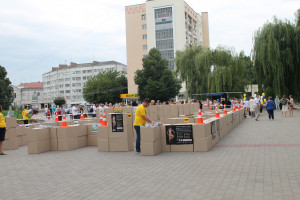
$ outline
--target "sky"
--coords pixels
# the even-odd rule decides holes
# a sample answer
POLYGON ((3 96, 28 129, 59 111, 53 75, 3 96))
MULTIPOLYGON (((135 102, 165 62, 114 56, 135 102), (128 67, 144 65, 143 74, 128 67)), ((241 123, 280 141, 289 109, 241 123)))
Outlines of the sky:
MULTIPOLYGON (((126 41, 125 18, 125 6, 144 3, 145 0, 53 0, 8 0, 10 1, 0 0, 0 65, 6 68, 9 78, 13 85, 29 82, 42 81, 42 74, 51 71, 52 67, 56 67, 60 64, 70 64, 70 62, 83 63, 89 63, 93 61, 105 61, 114 60, 126 64, 126 41)), ((253 45, 253 39, 254 33, 268 21, 272 21, 273 17, 294 22, 296 10, 300 8, 300 0, 212 0, 208 1, 200 0, 185 0, 197 13, 208 12, 209 20, 210 48, 215 48, 219 45, 234 48, 237 52, 244 51, 246 55, 250 55, 253 45)))

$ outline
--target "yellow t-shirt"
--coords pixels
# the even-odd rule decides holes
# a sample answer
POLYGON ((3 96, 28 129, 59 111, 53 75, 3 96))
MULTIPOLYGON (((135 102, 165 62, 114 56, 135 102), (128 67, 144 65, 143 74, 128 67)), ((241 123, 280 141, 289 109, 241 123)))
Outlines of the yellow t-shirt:
POLYGON ((28 119, 28 115, 27 117, 28 113, 28 110, 24 109, 22 112, 22 118, 24 119, 28 119))
POLYGON ((2 114, 1 112, 0 114, 0 128, 6 128, 5 118, 2 114))
POLYGON ((140 107, 139 105, 135 113, 135 117, 134 126, 145 126, 146 121, 142 118, 142 115, 146 116, 146 109, 141 103, 140 107))

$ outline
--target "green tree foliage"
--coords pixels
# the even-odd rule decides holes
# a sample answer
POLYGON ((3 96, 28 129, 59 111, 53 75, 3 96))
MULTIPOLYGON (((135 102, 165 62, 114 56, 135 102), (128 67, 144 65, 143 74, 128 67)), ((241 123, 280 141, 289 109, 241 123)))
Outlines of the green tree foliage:
POLYGON ((134 80, 138 87, 138 93, 141 99, 149 98, 154 100, 167 101, 176 96, 181 88, 181 84, 180 80, 176 78, 175 73, 170 70, 167 66, 168 66, 168 62, 166 59, 162 59, 160 51, 154 48, 149 51, 148 56, 143 59, 143 70, 137 70, 135 74, 134 80))
POLYGON ((54 100, 55 105, 57 105, 61 107, 62 105, 66 104, 66 101, 64 97, 56 97, 54 100))
POLYGON ((115 71, 107 71, 109 72, 100 73, 95 77, 94 77, 87 81, 84 87, 83 88, 83 96, 86 101, 92 103, 106 103, 104 102, 113 103, 117 103, 121 101, 120 96, 120 94, 127 93, 127 78, 124 73, 122 73, 115 71))
POLYGON ((235 55, 234 51, 223 47, 219 47, 214 50, 211 50, 202 46, 195 46, 195 47, 187 49, 183 51, 176 51, 176 60, 175 60, 177 69, 180 79, 186 83, 187 91, 190 97, 194 94, 217 92, 243 92, 246 84, 254 82, 253 65, 250 58, 246 56, 241 51, 239 55, 235 55), (249 79, 247 74, 251 75, 249 79))
POLYGON ((300 42, 299 19, 300 10, 297 11, 298 17, 295 24, 288 21, 284 21, 274 18, 273 22, 268 22, 256 32, 254 39, 254 64, 258 82, 259 85, 262 90, 269 95, 280 95, 278 96, 293 94, 296 99, 300 100, 300 42))
POLYGON ((12 102, 13 102, 14 98, 13 88, 12 88, 10 80, 5 76, 7 76, 7 72, 5 68, 0 65, 0 104, 3 108, 4 109, 8 109, 12 102))

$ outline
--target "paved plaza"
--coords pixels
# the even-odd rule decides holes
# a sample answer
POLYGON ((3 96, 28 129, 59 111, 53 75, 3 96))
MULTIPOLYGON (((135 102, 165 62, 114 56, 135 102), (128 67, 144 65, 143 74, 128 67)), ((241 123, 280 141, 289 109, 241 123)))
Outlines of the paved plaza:
POLYGON ((100 200, 109 199, 135 200, 150 199, 202 199, 229 200, 234 199, 238 200, 245 199, 280 199, 284 200, 295 199, 300 199, 300 112, 295 110, 293 118, 281 118, 280 113, 276 112, 275 121, 269 121, 265 110, 258 122, 249 117, 236 127, 226 136, 209 152, 198 153, 194 152, 186 153, 182 152, 162 153, 156 156, 145 157, 133 152, 98 152, 97 147, 87 147, 66 152, 50 152, 34 155, 27 154, 27 147, 23 146, 17 150, 6 151, 9 155, 0 157, 0 200, 37 199, 51 199, 55 200, 82 199, 100 200))

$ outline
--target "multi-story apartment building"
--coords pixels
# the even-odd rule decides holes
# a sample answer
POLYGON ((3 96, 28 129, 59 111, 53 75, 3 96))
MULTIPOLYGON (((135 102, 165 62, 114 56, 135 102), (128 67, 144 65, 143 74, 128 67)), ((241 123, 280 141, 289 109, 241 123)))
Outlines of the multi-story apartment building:
POLYGON ((33 82, 29 83, 21 83, 21 84, 17 86, 13 86, 14 93, 15 97, 13 103, 11 104, 15 107, 19 107, 17 108, 23 107, 26 105, 30 107, 31 108, 41 109, 44 108, 45 104, 43 96, 44 92, 43 91, 43 83, 41 82, 33 82))
POLYGON ((90 63, 79 64, 71 62, 70 65, 59 65, 59 67, 53 67, 51 71, 44 74, 43 73, 44 93, 44 100, 48 102, 49 104, 53 104, 53 100, 57 97, 65 97, 68 105, 75 104, 81 104, 86 103, 83 98, 83 87, 86 82, 92 77, 98 75, 99 72, 114 71, 123 72, 127 73, 127 66, 118 62, 114 61, 100 62, 94 61, 90 63))
MULTIPOLYGON (((150 49, 154 47, 161 51, 162 57, 170 61, 168 66, 171 70, 175 70, 176 67, 174 63, 175 54, 177 50, 183 50, 187 47, 191 47, 194 45, 202 45, 209 48, 208 12, 203 12, 200 14, 196 12, 183 0, 149 0, 144 3, 125 7, 126 17, 126 35, 127 55, 128 77, 128 93, 137 93, 137 87, 134 82, 134 74, 137 69, 142 69, 142 60, 147 54, 150 49)), ((180 97, 184 98, 185 87, 183 86, 180 97)))

